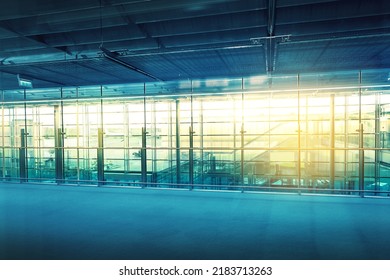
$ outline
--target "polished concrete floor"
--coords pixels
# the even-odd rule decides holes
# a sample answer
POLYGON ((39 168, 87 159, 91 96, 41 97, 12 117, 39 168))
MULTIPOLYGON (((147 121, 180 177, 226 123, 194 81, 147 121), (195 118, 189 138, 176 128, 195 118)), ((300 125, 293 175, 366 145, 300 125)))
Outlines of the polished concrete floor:
POLYGON ((11 184, 0 183, 0 259, 244 259, 390 259, 390 199, 284 194, 271 194, 143 189, 127 189, 11 184))

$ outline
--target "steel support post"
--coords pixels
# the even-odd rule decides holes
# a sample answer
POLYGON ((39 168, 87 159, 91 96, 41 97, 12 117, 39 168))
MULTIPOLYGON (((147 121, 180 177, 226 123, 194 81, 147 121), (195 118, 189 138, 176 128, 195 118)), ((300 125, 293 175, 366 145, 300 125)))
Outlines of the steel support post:
POLYGON ((143 187, 146 187, 147 179, 147 153, 146 148, 147 136, 147 132, 145 127, 143 127, 142 130, 142 139, 141 158, 141 180, 143 184, 143 187))
POLYGON ((364 133, 363 135, 364 130, 363 127, 363 123, 360 123, 360 126, 358 131, 359 133, 359 195, 362 197, 364 197, 364 160, 363 137, 364 133))
POLYGON ((334 103, 335 96, 331 94, 330 99, 330 175, 329 173, 330 179, 330 187, 331 189, 335 189, 335 109, 334 111, 335 101, 334 103))
POLYGON ((176 181, 179 184, 181 181, 181 167, 180 148, 180 101, 178 100, 176 100, 176 178, 177 176, 176 181))
POLYGON ((20 134, 21 140, 21 145, 19 149, 19 170, 20 182, 26 182, 27 180, 27 142, 26 140, 27 134, 25 131, 25 129, 21 129, 21 136, 20 134))
POLYGON ((193 188, 194 180, 194 158, 193 153, 194 155, 193 146, 193 136, 195 132, 194 133, 193 128, 191 125, 189 128, 189 184, 191 185, 190 188, 191 189, 193 188))
POLYGON ((98 128, 98 140, 97 159, 97 165, 98 181, 98 185, 103 185, 104 183, 104 150, 103 139, 104 133, 102 128, 98 128))

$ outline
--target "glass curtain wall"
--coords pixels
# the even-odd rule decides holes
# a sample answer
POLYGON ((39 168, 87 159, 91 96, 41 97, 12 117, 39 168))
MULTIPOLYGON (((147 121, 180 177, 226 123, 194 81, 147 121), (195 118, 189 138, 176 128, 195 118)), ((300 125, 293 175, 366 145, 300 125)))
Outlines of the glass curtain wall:
MULTIPOLYGON (((191 188, 332 193, 339 194, 387 196, 390 182, 390 95, 386 88, 375 86, 365 86, 361 79, 362 72, 332 79, 332 87, 324 83, 320 76, 258 77, 244 79, 192 81, 184 87, 175 82, 175 93, 168 87, 167 92, 153 92, 156 85, 128 85, 32 90, 2 92, 0 175, 3 181, 42 182, 73 184, 109 185, 148 187, 191 188)), ((159 90, 167 90, 162 85, 159 90)))

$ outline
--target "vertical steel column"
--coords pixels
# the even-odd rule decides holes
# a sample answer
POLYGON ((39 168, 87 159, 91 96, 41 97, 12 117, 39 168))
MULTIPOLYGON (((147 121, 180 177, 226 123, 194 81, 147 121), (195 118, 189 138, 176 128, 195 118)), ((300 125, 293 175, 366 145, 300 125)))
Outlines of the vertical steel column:
POLYGON ((363 133, 364 131, 363 127, 363 123, 360 123, 360 126, 358 131, 359 133, 359 195, 362 197, 364 197, 364 157, 363 140, 364 142, 363 133))
POLYGON ((157 163, 157 136, 158 138, 157 131, 157 126, 156 101, 153 101, 152 112, 152 122, 153 130, 152 128, 153 138, 153 144, 152 162, 153 160, 152 169, 152 174, 151 178, 152 182, 157 183, 157 172, 158 168, 157 163))
POLYGON ((193 144, 193 136, 195 132, 194 133, 193 128, 191 125, 189 128, 189 184, 191 185, 190 188, 191 189, 193 188, 194 180, 194 167, 193 144))
POLYGON ((59 105, 55 105, 54 108, 54 122, 55 144, 55 168, 56 180, 57 184, 59 184, 63 182, 64 176, 64 144, 64 138, 63 140, 64 134, 63 129, 61 126, 61 119, 62 109, 59 105))
POLYGON ((144 82, 144 90, 143 107, 144 118, 143 116, 144 121, 142 129, 141 142, 141 178, 142 186, 143 188, 147 186, 147 152, 146 148, 147 144, 147 133, 146 129, 147 123, 147 116, 146 95, 146 85, 144 82))
POLYGON ((10 132, 10 146, 13 148, 10 151, 9 156, 11 160, 10 161, 10 172, 9 177, 15 177, 19 175, 14 175, 14 170, 18 170, 18 167, 20 173, 19 162, 16 161, 18 160, 12 160, 18 158, 19 158, 19 150, 17 151, 18 155, 16 153, 17 148, 16 145, 16 131, 17 127, 15 121, 17 116, 16 115, 15 111, 16 111, 14 107, 13 107, 8 110, 10 110, 9 114, 10 122, 9 120, 10 132), (12 119, 13 121, 10 120, 12 119))
MULTIPOLYGON (((375 191, 379 191, 380 190, 380 186, 379 185, 381 172, 380 171, 380 162, 383 160, 381 159, 382 153, 381 155, 382 151, 378 149, 381 148, 381 138, 380 140, 381 134, 380 123, 381 111, 380 98, 379 94, 376 94, 375 111, 375 149, 376 147, 375 154, 375 168, 375 191)), ((374 194, 377 195, 377 193, 374 194)))
POLYGON ((59 184, 63 182, 64 176, 64 160, 63 139, 63 133, 61 128, 57 128, 55 131, 55 166, 56 182, 59 184))
POLYGON ((364 137, 364 132, 362 120, 362 92, 361 88, 362 82, 362 73, 363 72, 359 71, 359 129, 357 130, 359 133, 359 195, 364 198, 364 153, 363 146, 364 140, 363 135, 364 137))
POLYGON ((90 137, 91 139, 90 130, 90 119, 89 106, 88 106, 84 103, 82 106, 83 121, 82 126, 83 131, 82 132, 83 137, 82 138, 82 146, 86 148, 82 154, 83 154, 83 160, 82 167, 83 169, 88 171, 83 177, 84 180, 90 180, 92 179, 90 169, 91 171, 91 164, 92 160, 90 156, 91 152, 90 151, 90 137))
POLYGON ((81 139, 80 130, 80 119, 79 121, 80 107, 78 102, 79 94, 79 89, 77 86, 76 91, 76 98, 77 96, 76 105, 76 122, 77 148, 77 180, 78 182, 81 178, 80 173, 80 137, 81 139))
POLYGON ((241 87, 242 91, 241 96, 241 128, 240 132, 241 136, 241 164, 240 168, 241 184, 244 185, 244 146, 245 146, 244 142, 245 140, 244 135, 246 132, 244 129, 244 124, 245 120, 244 113, 244 83, 242 78, 241 87))
POLYGON ((65 141, 65 136, 66 134, 64 124, 64 112, 63 93, 63 89, 61 86, 60 92, 61 96, 61 100, 60 107, 61 105, 60 116, 60 120, 61 122, 59 127, 61 132, 59 140, 60 140, 60 146, 59 146, 61 149, 61 154, 62 162, 61 160, 62 165, 60 169, 61 171, 61 179, 65 179, 65 147, 64 149, 65 141))
POLYGON ((308 107, 309 101, 307 95, 305 98, 305 148, 306 146, 305 153, 305 175, 310 177, 309 178, 311 179, 306 178, 306 187, 310 187, 309 188, 313 187, 313 183, 312 176, 313 174, 311 164, 311 155, 312 151, 309 152, 308 148, 309 138, 309 117, 308 119, 309 111, 309 105, 308 107))
POLYGON ((297 128, 297 132, 298 142, 297 140, 298 147, 297 164, 297 168, 298 180, 297 185, 298 189, 298 193, 301 194, 301 189, 300 191, 301 185, 301 136, 300 109, 301 106, 300 101, 300 76, 298 73, 297 78, 297 86, 298 90, 297 93, 298 103, 297 120, 298 124, 297 128))
POLYGON ((237 114, 236 101, 233 96, 232 101, 233 99, 233 183, 235 186, 238 182, 237 181, 238 172, 237 165, 237 117, 236 119, 237 114))
POLYGON ((335 97, 333 93, 330 97, 330 175, 330 188, 333 189, 335 188, 335 106, 335 97))
POLYGON ((27 117, 27 103, 26 101, 27 97, 27 93, 25 88, 24 91, 24 128, 23 139, 24 143, 25 144, 21 145, 24 149, 23 155, 24 157, 23 163, 24 165, 24 176, 25 180, 23 181, 28 181, 28 155, 27 150, 28 142, 28 138, 29 132, 28 134, 27 117))
POLYGON ((348 143, 347 141, 348 137, 347 137, 349 132, 348 129, 348 123, 347 119, 348 115, 348 111, 349 109, 347 103, 347 98, 348 97, 344 96, 344 142, 344 173, 343 171, 344 179, 344 189, 349 189, 350 182, 351 182, 349 177, 347 158, 348 160, 348 152, 347 147, 348 149, 348 143))
MULTIPOLYGON (((191 102, 190 110, 191 110, 190 114, 191 116, 190 120, 189 135, 189 179, 190 189, 193 189, 194 179, 194 155, 193 138, 195 131, 194 133, 193 124, 193 97, 191 94, 190 104, 191 102)), ((193 91, 192 84, 192 80, 191 83, 191 92, 193 91)))
POLYGON ((103 185, 104 183, 104 146, 103 139, 104 133, 102 128, 98 128, 98 140, 97 159, 97 165, 98 185, 103 185))
POLYGON ((25 129, 21 129, 21 136, 20 134, 21 140, 21 145, 19 149, 19 170, 20 182, 26 182, 27 180, 27 140, 26 142, 27 134, 25 131, 25 129))
POLYGON ((104 177, 104 133, 103 116, 104 118, 103 111, 104 113, 103 106, 103 86, 100 86, 100 128, 98 128, 98 140, 97 159, 97 163, 98 181, 98 185, 104 185, 105 178, 104 177))
POLYGON ((172 102, 169 102, 169 115, 168 134, 168 139, 169 139, 168 143, 169 151, 168 155, 169 165, 169 173, 167 176, 168 179, 169 177, 169 183, 173 183, 173 165, 174 167, 173 160, 173 119, 172 106, 173 108, 172 102))
POLYGON ((147 138, 147 134, 146 127, 142 127, 142 138, 141 157, 141 182, 144 184, 141 186, 146 187, 147 179, 147 153, 146 148, 147 138))
MULTIPOLYGON (((268 128, 267 137, 267 143, 268 145, 266 161, 267 160, 266 170, 266 174, 268 174, 269 174, 271 165, 271 121, 272 117, 271 110, 272 97, 273 95, 272 91, 269 91, 268 95, 267 93, 268 98, 267 105, 267 121, 268 125, 267 130, 268 128)), ((267 185, 270 189, 272 185, 272 177, 268 175, 269 176, 266 175, 267 181, 267 185)), ((268 76, 268 85, 269 89, 271 89, 272 81, 272 76, 268 76)))
POLYGON ((244 129, 244 124, 242 123, 240 132, 241 136, 241 164, 240 169, 241 183, 243 186, 244 182, 244 135, 246 131, 244 129))
POLYGON ((178 100, 176 100, 176 175, 177 177, 176 182, 179 183, 181 182, 181 168, 180 149, 180 101, 178 100))
POLYGON ((200 132, 199 134, 200 138, 200 164, 201 182, 203 185, 204 181, 204 174, 205 168, 204 163, 205 165, 204 156, 204 136, 203 138, 204 132, 203 127, 204 123, 203 112, 203 101, 201 100, 199 100, 200 104, 199 128, 200 132))
POLYGON ((5 130, 4 126, 5 122, 4 117, 4 93, 2 89, 1 91, 1 103, 2 101, 1 110, 2 111, 1 118, 1 132, 2 130, 1 137, 2 141, 1 142, 1 160, 2 162, 1 167, 2 165, 1 176, 3 178, 5 178, 5 170, 6 172, 5 165, 5 151, 4 147, 5 139, 4 141, 5 134, 5 130))
POLYGON ((130 149, 129 151, 130 143, 130 135, 129 122, 128 105, 129 104, 125 103, 123 105, 123 115, 124 135, 124 172, 125 174, 129 172, 130 170, 130 149))

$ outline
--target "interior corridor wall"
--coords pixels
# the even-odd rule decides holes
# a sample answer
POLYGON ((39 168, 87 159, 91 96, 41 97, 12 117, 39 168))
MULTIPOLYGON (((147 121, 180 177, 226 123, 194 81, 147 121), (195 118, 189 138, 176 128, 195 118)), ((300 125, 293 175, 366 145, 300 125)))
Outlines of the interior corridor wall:
POLYGON ((250 190, 360 194, 364 190, 366 195, 386 195, 390 181, 389 169, 390 165, 389 129, 390 99, 387 91, 375 88, 364 92, 359 87, 348 90, 335 88, 310 90, 290 82, 288 87, 277 90, 253 90, 242 81, 241 87, 236 90, 228 91, 209 84, 207 94, 193 88, 171 95, 148 95, 138 89, 139 96, 124 96, 113 98, 104 87, 75 88, 72 94, 70 89, 59 89, 59 97, 46 100, 29 100, 26 89, 22 100, 9 101, 4 98, 9 92, 3 92, 3 101, 1 106, 0 167, 0 178, 4 181, 40 182, 70 184, 109 185, 151 187, 206 188, 250 190), (82 93, 88 91, 88 99, 82 93))

